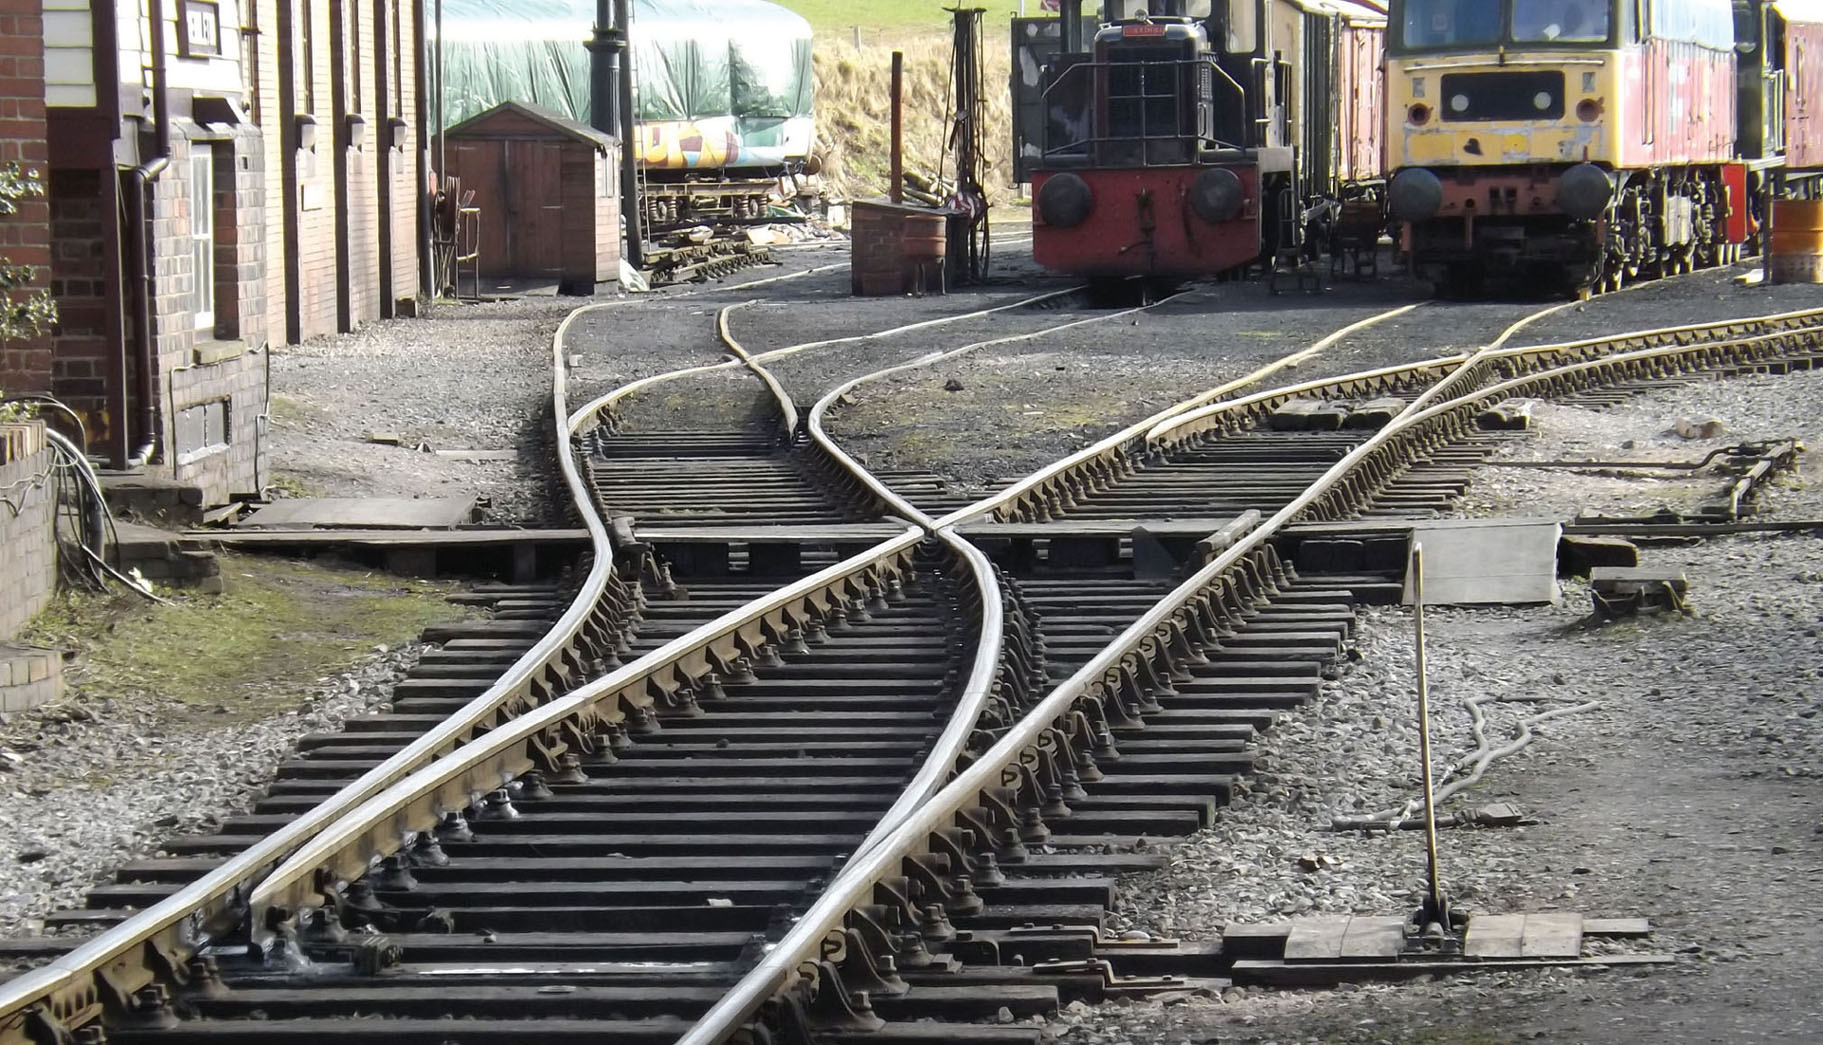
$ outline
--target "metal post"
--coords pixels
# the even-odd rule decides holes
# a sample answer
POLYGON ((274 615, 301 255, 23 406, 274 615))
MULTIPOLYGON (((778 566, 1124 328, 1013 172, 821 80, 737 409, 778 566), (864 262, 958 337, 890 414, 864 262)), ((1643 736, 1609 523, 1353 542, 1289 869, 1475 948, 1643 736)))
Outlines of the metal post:
POLYGON ((436 58, 435 113, 437 148, 437 159, 436 172, 439 191, 448 191, 444 182, 448 170, 445 131, 445 102, 446 88, 445 41, 443 17, 443 0, 435 0, 435 30, 437 42, 436 58))
POLYGON ((1059 15, 1060 19, 1061 47, 1063 53, 1070 54, 1081 52, 1083 48, 1082 23, 1082 0, 1061 0, 1059 15))
POLYGON ((590 126, 608 135, 618 137, 619 131, 615 102, 618 76, 618 58, 612 0, 597 0, 594 30, 591 40, 585 45, 591 56, 590 75, 590 126))
POLYGON ((1442 887, 1439 862, 1430 738, 1427 666, 1424 627, 1423 565, 1421 544, 1415 543, 1412 548, 1409 575, 1412 583, 1415 632, 1415 661, 1427 859, 1428 887, 1422 921, 1426 928, 1435 922, 1446 932, 1451 929, 1447 901, 1442 887))
POLYGON ((614 22, 618 45, 622 52, 618 87, 621 157, 621 205, 626 234, 626 260, 635 270, 644 268, 645 250, 642 207, 638 183, 638 144, 635 132, 634 94, 635 62, 630 50, 631 30, 631 0, 613 0, 614 22))
POLYGON ((903 194, 903 52, 896 50, 892 53, 891 66, 891 94, 889 199, 893 204, 902 203, 903 194))

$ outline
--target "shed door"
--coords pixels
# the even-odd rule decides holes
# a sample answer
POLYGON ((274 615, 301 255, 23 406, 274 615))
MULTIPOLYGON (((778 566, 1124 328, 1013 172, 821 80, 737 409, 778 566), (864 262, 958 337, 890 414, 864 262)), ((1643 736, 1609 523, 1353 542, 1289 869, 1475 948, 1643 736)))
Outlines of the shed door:
POLYGON ((506 143, 505 156, 506 197, 508 212, 505 232, 507 239, 506 251, 511 270, 519 275, 560 277, 562 273, 564 229, 562 193, 561 162, 564 146, 560 143, 517 140, 506 143))

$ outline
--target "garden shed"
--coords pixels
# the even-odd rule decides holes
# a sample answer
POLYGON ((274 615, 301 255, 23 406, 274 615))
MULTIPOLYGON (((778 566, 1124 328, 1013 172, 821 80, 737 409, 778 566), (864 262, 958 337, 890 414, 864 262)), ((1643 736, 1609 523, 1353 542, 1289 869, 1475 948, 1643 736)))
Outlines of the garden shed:
POLYGON ((556 280, 563 294, 590 294, 596 283, 619 279, 618 142, 614 138, 562 116, 519 102, 505 101, 449 129, 447 133, 451 175, 459 180, 463 193, 474 191, 474 205, 479 208, 479 267, 483 279, 556 280))

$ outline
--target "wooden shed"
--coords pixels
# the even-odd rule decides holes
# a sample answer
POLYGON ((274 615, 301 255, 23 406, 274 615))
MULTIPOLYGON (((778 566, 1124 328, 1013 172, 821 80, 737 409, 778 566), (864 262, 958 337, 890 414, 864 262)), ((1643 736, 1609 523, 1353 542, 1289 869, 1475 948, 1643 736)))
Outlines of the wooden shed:
POLYGON ((451 175, 460 179, 463 191, 475 190, 474 204, 480 208, 480 270, 484 279, 557 279, 563 293, 591 294, 596 283, 619 279, 618 146, 616 139, 585 125, 532 106, 508 100, 451 128, 447 132, 451 175))

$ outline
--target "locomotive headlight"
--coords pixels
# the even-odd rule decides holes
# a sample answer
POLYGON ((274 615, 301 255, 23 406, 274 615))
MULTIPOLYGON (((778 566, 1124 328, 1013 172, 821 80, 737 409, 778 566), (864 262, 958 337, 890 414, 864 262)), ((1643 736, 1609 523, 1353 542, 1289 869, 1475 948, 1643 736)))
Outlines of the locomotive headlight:
POLYGON ((1433 217, 1442 207, 1444 191, 1440 179, 1432 172, 1423 168, 1408 168, 1398 172, 1388 185, 1388 205, 1392 216, 1403 221, 1422 221, 1433 217))
POLYGON ((1408 108, 1408 122, 1414 126, 1422 126, 1429 122, 1432 112, 1428 105, 1421 103, 1415 103, 1408 108))
POLYGON ((1614 193, 1613 181, 1606 171, 1592 164, 1582 163, 1568 169, 1560 178, 1558 184, 1558 201, 1564 212, 1575 218, 1589 220, 1599 217, 1606 211, 1614 193))
POLYGON ((1239 177, 1228 168, 1211 168, 1202 172, 1193 182, 1189 194, 1190 205, 1197 215, 1210 224, 1221 224, 1235 219, 1241 212, 1246 200, 1245 189, 1239 177))
POLYGON ((1594 122, 1603 114, 1603 105, 1598 99, 1585 98, 1578 103, 1575 110, 1577 118, 1585 123, 1594 122))
POLYGON ((1072 228, 1086 220, 1093 209, 1094 199, 1092 190, 1084 179, 1072 173, 1062 173, 1050 177, 1039 191, 1037 201, 1039 214, 1047 225, 1063 228, 1072 228))
POLYGON ((1553 99, 1550 93, 1541 91, 1535 94, 1533 102, 1536 109, 1542 112, 1550 109, 1552 105, 1553 99))
POLYGON ((1469 97, 1465 94, 1459 94, 1451 96, 1448 104, 1452 111, 1459 113, 1465 112, 1469 109, 1470 103, 1469 97))

